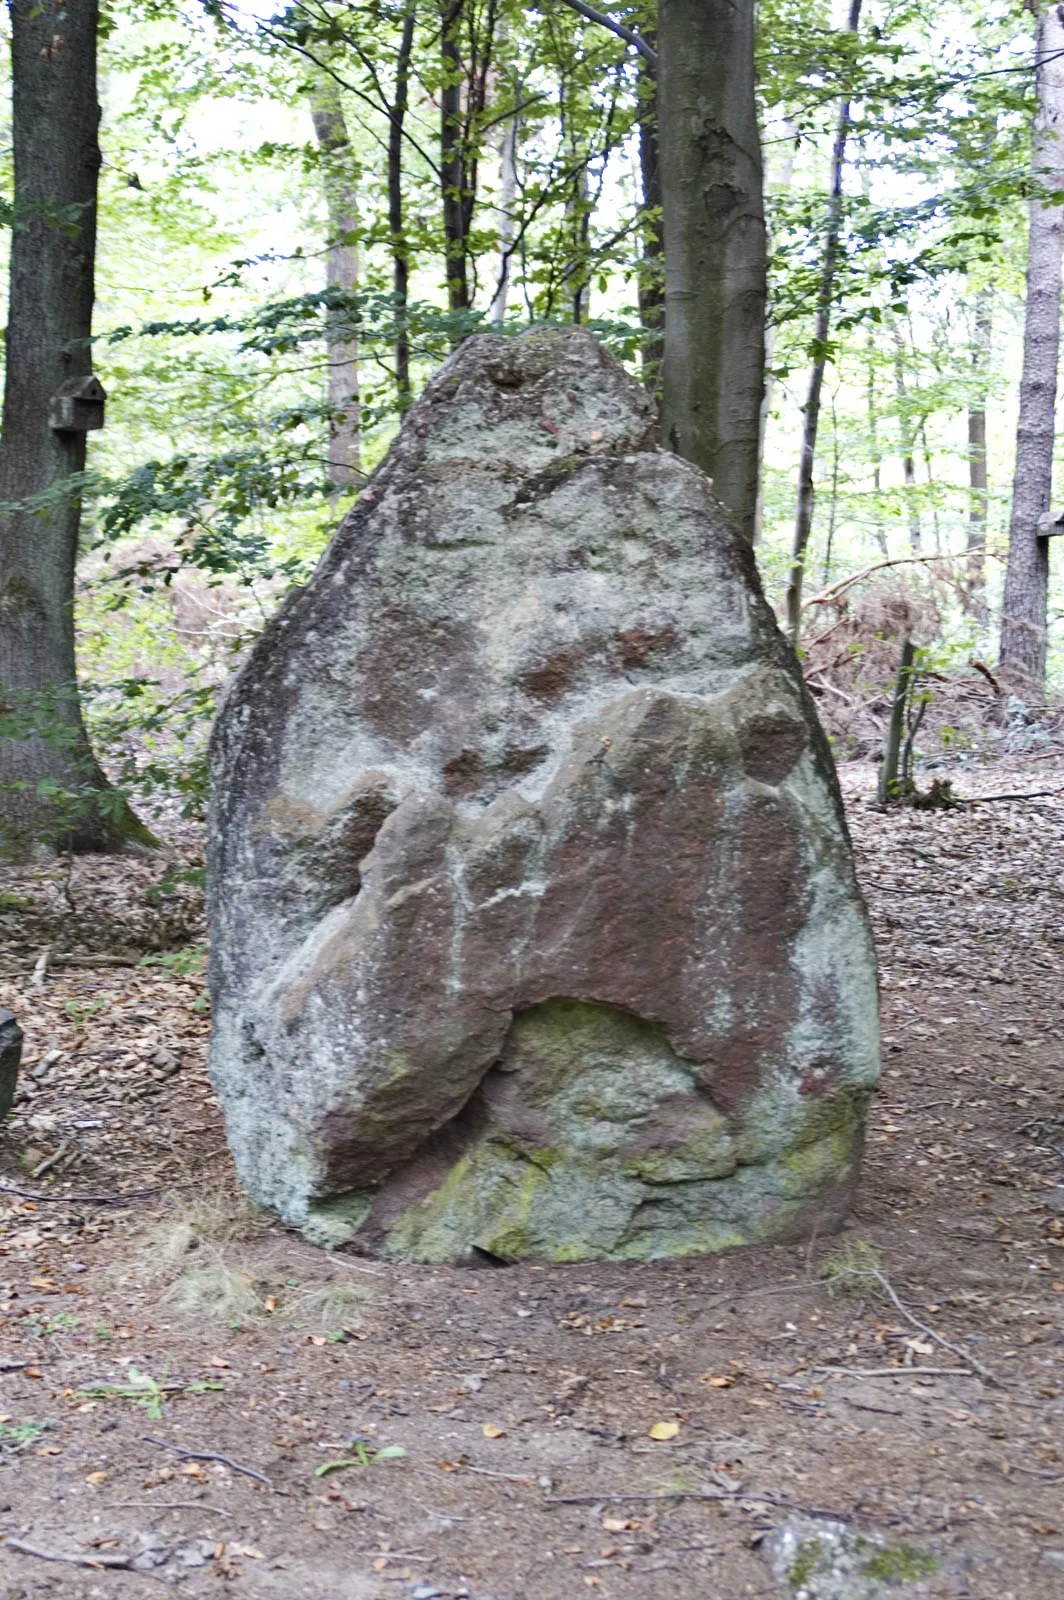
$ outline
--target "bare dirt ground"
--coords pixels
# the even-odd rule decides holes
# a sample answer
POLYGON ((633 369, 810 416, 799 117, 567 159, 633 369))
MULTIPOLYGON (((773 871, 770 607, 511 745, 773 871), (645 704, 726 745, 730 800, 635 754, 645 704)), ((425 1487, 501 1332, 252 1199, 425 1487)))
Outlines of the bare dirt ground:
POLYGON ((764 1534, 801 1507, 937 1555, 937 1568, 899 1593, 1036 1600, 1064 1595, 1064 764, 1060 755, 952 774, 961 794, 1058 793, 937 813, 873 810, 871 767, 842 769, 863 881, 874 916, 883 974, 884 1079, 872 1109, 864 1184, 847 1230, 798 1249, 749 1250, 689 1261, 443 1270, 325 1255, 241 1205, 204 1067, 209 1020, 195 953, 172 953, 200 937, 198 888, 174 877, 196 848, 186 837, 170 865, 85 861, 0 876, 0 999, 26 1028, 24 1087, 0 1141, 0 1596, 186 1596, 377 1598, 766 1597, 781 1593, 761 1553, 764 1534))

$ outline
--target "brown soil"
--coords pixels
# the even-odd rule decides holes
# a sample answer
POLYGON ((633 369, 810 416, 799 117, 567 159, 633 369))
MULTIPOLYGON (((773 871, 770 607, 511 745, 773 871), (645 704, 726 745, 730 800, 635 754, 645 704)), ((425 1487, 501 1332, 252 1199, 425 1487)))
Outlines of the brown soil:
MULTIPOLYGON (((0 997, 27 1029, 23 1085, 0 1154, 0 1535, 0 1596, 128 1597, 176 1585, 185 1596, 399 1597, 756 1596, 779 1594, 757 1544, 792 1506, 833 1513, 861 1530, 937 1552, 941 1567, 910 1594, 1049 1600, 1064 1593, 1064 1110, 1059 1063, 1064 997, 1064 795, 941 813, 874 811, 872 769, 850 767, 843 775, 882 961, 886 1074, 871 1117, 864 1183, 846 1231, 799 1249, 752 1250, 681 1262, 441 1270, 328 1256, 241 1206, 206 1076, 202 978, 181 955, 145 968, 106 961, 195 936, 196 887, 148 898, 167 866, 87 861, 20 875, 6 871, 0 889, 33 902, 4 915, 0 997), (42 946, 54 952, 36 987, 31 974, 42 946), (85 1200, 150 1189, 124 1205, 85 1200), (406 1455, 372 1461, 389 1444, 406 1455)), ((1064 788, 1064 759, 952 775, 962 793, 1064 788)))

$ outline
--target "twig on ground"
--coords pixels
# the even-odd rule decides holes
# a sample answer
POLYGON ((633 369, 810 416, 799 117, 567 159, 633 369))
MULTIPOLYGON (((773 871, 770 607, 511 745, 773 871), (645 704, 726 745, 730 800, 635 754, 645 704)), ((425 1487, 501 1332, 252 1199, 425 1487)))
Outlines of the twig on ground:
POLYGON ((71 1149, 70 1141, 63 1141, 52 1154, 48 1156, 32 1169, 31 1176, 34 1180, 38 1179, 58 1163, 71 1149))
POLYGON ((132 1555, 107 1555, 101 1554, 93 1556, 65 1553, 33 1545, 27 1541, 8 1536, 5 1541, 6 1547, 21 1553, 47 1560, 97 1569, 109 1568, 114 1569, 129 1569, 133 1559, 132 1555))
POLYGON ((124 1193, 97 1195, 45 1194, 25 1190, 15 1186, 0 1182, 0 1193, 8 1193, 40 1203, 73 1204, 127 1204, 145 1200, 163 1192, 162 1186, 124 1193))
POLYGON ((839 1510, 810 1507, 800 1503, 772 1496, 742 1492, 677 1490, 670 1492, 642 1493, 605 1493, 555 1497, 545 1496, 545 1503, 566 1505, 637 1502, 658 1502, 674 1500, 719 1501, 738 1503, 764 1504, 800 1512, 810 1516, 827 1517, 845 1521, 851 1520, 850 1514, 839 1510))
POLYGON ((30 1361, 0 1361, 0 1374, 14 1372, 26 1369, 32 1364, 30 1361))
MULTIPOLYGON (((274 1485, 270 1478, 254 1469, 241 1464, 226 1455, 215 1452, 207 1452, 190 1450, 150 1436, 142 1436, 144 1441, 173 1451, 184 1459, 206 1461, 215 1461, 226 1465, 236 1472, 250 1477, 273 1489, 274 1485)), ((282 1494, 287 1491, 274 1491, 282 1494)))
POLYGON ((1024 800, 1036 798, 1057 797, 1064 793, 1064 789, 1059 788, 1040 791, 1005 793, 995 795, 970 797, 961 799, 961 803, 967 806, 1004 801, 1011 801, 1024 800))
POLYGON ((181 1509, 191 1509, 231 1518, 235 1514, 225 1509, 210 1505, 200 1501, 158 1502, 147 1500, 108 1503, 105 1509, 149 1508, 158 1510, 181 1509))
POLYGON ((889 1280, 878 1268, 873 1267, 867 1270, 868 1275, 873 1276, 887 1294, 894 1306, 912 1326, 946 1350, 968 1363, 972 1369, 989 1383, 1001 1387, 1001 1382, 989 1369, 975 1358, 963 1347, 952 1343, 941 1336, 934 1329, 918 1320, 899 1298, 889 1280))
POLYGON ((465 1463, 460 1470, 512 1482, 516 1482, 529 1484, 534 1481, 531 1477, 524 1475, 517 1475, 486 1469, 465 1463))
POLYGON ((853 1369, 830 1365, 818 1365, 813 1368, 814 1371, 857 1377, 876 1377, 881 1376, 902 1377, 916 1375, 955 1376, 975 1377, 979 1375, 968 1368, 940 1369, 922 1366, 903 1366, 862 1369, 853 1369))
POLYGON ((433 1557, 419 1553, 388 1550, 363 1550, 358 1553, 365 1558, 383 1558, 409 1560, 420 1562, 433 1561, 433 1557))

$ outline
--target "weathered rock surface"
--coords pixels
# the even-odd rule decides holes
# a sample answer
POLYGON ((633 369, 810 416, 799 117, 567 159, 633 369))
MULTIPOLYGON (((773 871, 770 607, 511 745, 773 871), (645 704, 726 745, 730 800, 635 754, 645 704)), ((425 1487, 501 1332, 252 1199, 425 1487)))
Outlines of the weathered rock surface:
POLYGON ((226 701, 214 736, 211 853, 213 1073, 240 1173, 253 1196, 314 1237, 427 1260, 465 1260, 471 1252, 562 1259, 677 1255, 828 1228, 844 1213, 858 1169, 864 1107, 878 1068, 876 976, 830 757, 793 659, 761 594, 752 561, 699 471, 654 447, 646 395, 584 332, 574 330, 468 341, 434 379, 305 588, 290 599, 260 641, 226 701))
POLYGON ((0 1009, 0 1119, 6 1116, 14 1100, 23 1044, 23 1035, 15 1017, 10 1011, 0 1009))
MULTIPOLYGON (((904 1543, 890 1543, 875 1535, 865 1535, 844 1524, 825 1518, 798 1515, 771 1531, 762 1542, 761 1548, 784 1592, 795 1600, 928 1600, 930 1579, 941 1575, 942 1561, 936 1553, 904 1543)), ((955 1592, 951 1582, 946 1590, 937 1584, 934 1593, 955 1592)))

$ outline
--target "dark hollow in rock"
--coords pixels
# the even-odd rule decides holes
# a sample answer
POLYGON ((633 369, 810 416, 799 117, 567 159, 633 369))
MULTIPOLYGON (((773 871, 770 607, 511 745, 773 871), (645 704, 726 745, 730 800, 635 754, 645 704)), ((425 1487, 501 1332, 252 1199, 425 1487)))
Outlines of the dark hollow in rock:
POLYGON ((6 1116, 14 1101, 23 1045, 23 1034, 14 1015, 9 1011, 0 1009, 0 1119, 6 1116))
POLYGON ((239 1171, 253 1197, 316 1239, 423 1260, 653 1258, 825 1231, 843 1216, 858 1172, 865 1106, 878 1072, 876 969, 831 760, 795 660, 762 596, 752 559, 699 471, 653 444, 651 407, 641 388, 581 329, 468 340, 430 384, 305 588, 291 597, 262 637, 228 697, 214 733, 210 864, 213 1072, 239 1171))

